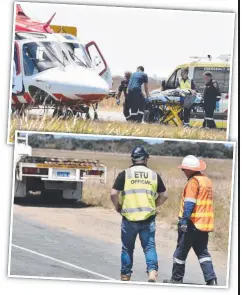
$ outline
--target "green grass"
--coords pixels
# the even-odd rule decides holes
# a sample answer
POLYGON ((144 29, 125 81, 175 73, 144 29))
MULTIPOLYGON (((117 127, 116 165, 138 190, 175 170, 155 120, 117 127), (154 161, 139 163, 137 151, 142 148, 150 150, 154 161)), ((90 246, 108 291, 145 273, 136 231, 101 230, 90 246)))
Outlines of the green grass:
POLYGON ((94 134, 113 135, 145 137, 168 138, 189 139, 212 140, 226 140, 226 130, 205 130, 197 128, 198 127, 187 129, 170 125, 150 124, 140 124, 128 122, 118 122, 96 121, 88 121, 74 118, 70 119, 52 118, 45 116, 41 117, 19 117, 11 119, 9 139, 10 143, 14 141, 14 134, 15 130, 45 131, 48 132, 60 132, 84 134, 94 134))

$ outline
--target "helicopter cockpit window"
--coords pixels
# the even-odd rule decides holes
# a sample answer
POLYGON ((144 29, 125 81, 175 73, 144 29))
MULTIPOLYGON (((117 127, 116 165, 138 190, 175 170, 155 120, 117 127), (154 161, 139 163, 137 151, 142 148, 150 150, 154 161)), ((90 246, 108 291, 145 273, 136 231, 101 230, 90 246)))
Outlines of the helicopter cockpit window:
POLYGON ((84 49, 81 45, 82 44, 77 43, 65 42, 65 46, 73 61, 79 66, 86 67, 90 68, 91 66, 91 62, 84 49))
POLYGON ((64 67, 70 63, 65 53, 62 49, 58 42, 28 42, 23 45, 23 55, 24 71, 26 76, 31 76, 40 72, 42 72, 51 68, 60 67, 64 67))

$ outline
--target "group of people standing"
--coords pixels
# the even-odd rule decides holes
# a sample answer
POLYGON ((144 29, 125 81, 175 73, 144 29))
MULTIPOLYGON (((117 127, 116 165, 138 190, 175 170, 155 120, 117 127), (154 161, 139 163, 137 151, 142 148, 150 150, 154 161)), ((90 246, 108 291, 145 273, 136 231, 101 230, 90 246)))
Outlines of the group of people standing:
MULTIPOLYGON (((111 192, 111 199, 116 210, 122 216, 121 233, 122 248, 121 255, 121 281, 131 281, 133 265, 133 256, 136 238, 139 235, 142 247, 145 255, 146 265, 146 269, 148 276, 148 282, 156 282, 158 275, 158 257, 155 240, 157 207, 163 205, 168 198, 165 186, 160 175, 156 172, 148 168, 148 164, 149 154, 143 146, 135 146, 131 153, 132 165, 120 173, 116 179, 111 192)), ((187 182, 181 195, 181 200, 178 223, 178 232, 177 245, 173 255, 173 267, 171 273, 171 278, 162 282, 166 283, 177 284, 182 284, 185 273, 185 267, 187 256, 192 247, 197 257, 203 273, 205 281, 207 285, 217 285, 217 278, 214 270, 211 256, 208 251, 208 246, 209 232, 214 231, 214 218, 213 195, 212 182, 203 172, 206 168, 205 162, 192 155, 188 155, 183 159, 182 163, 178 168, 182 170, 187 178, 187 182)))
MULTIPOLYGON (((123 112, 127 121, 132 121, 141 123, 143 119, 145 107, 145 99, 150 97, 148 86, 148 77, 144 70, 144 66, 139 66, 135 73, 125 72, 125 76, 119 87, 117 97, 117 103, 120 103, 121 94, 124 94, 123 112), (142 90, 142 89, 144 84, 145 97, 142 90)), ((216 124, 214 120, 214 113, 217 103, 221 97, 221 93, 219 87, 218 82, 214 80, 211 72, 205 72, 203 75, 205 84, 203 94, 203 101, 204 115, 203 128, 216 128, 216 124)), ((184 127, 190 127, 190 116, 192 107, 196 97, 196 86, 194 80, 188 77, 189 72, 188 68, 181 69, 181 77, 178 78, 176 82, 175 88, 183 90, 190 90, 190 95, 187 95, 184 100, 183 117, 183 121, 184 127)))

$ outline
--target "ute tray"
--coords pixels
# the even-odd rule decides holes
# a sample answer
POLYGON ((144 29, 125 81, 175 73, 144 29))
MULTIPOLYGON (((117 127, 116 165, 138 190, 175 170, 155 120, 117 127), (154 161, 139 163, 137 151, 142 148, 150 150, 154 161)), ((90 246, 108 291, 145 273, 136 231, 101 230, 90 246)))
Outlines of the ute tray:
POLYGON ((87 166, 104 167, 104 165, 100 164, 99 160, 81 159, 62 158, 58 157, 50 157, 32 156, 25 156, 21 158, 20 162, 25 163, 38 164, 42 164, 49 165, 47 164, 53 165, 53 164, 58 166, 58 165, 62 166, 63 165, 68 165, 72 166, 73 165, 83 167, 87 166))

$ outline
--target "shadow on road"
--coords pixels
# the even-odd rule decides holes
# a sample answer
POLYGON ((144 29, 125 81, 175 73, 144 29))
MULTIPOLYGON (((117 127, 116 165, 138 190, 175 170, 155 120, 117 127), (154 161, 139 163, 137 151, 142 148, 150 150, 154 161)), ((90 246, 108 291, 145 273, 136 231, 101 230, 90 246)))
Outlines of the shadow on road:
POLYGON ((85 204, 85 203, 81 201, 77 201, 61 199, 50 198, 50 199, 40 197, 42 196, 37 196, 29 195, 23 198, 15 198, 14 200, 14 204, 15 204, 28 207, 40 207, 59 208, 74 208, 78 209, 83 208, 95 207, 96 206, 85 204))

